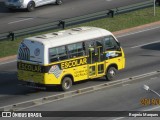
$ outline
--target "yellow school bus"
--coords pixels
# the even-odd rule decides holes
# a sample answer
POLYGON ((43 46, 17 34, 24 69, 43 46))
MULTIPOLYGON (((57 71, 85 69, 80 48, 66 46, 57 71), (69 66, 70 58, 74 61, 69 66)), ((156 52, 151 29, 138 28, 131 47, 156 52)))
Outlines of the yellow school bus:
POLYGON ((18 79, 21 84, 33 87, 37 87, 42 88, 40 87, 55 86, 60 86, 63 91, 69 90, 74 82, 90 79, 97 78, 105 76, 107 80, 114 80, 118 70, 125 68, 125 58, 123 50, 120 45, 118 41, 111 32, 107 31, 107 30, 95 27, 77 27, 79 28, 74 28, 57 32, 50 33, 36 36, 27 38, 24 39, 21 43, 18 50, 17 65, 18 75, 18 79))

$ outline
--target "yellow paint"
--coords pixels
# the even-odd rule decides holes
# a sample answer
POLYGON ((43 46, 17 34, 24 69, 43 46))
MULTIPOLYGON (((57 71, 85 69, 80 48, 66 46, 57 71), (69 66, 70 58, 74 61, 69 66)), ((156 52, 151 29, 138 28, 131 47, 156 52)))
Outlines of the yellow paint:
POLYGON ((85 58, 80 58, 82 59, 78 59, 64 62, 61 63, 61 68, 64 69, 65 69, 78 66, 87 64, 87 59, 85 58))
MULTIPOLYGON (((59 66, 58 72, 53 70, 51 70, 53 72, 49 72, 50 70, 49 71, 45 73, 42 73, 41 67, 37 65, 34 65, 23 63, 18 64, 18 79, 22 81, 30 81, 46 85, 56 85, 61 84, 61 80, 62 80, 64 76, 68 75, 72 75, 75 82, 88 79, 100 77, 105 75, 105 72, 109 65, 111 64, 115 64, 118 66, 118 70, 123 69, 125 66, 125 60, 123 50, 122 51, 122 55, 121 57, 117 57, 112 59, 106 60, 99 62, 91 64, 87 64, 87 57, 73 58, 69 60, 65 60, 61 62, 58 62, 44 66, 44 67, 51 66, 59 66), (98 73, 98 65, 100 65, 100 64, 104 65, 104 72, 99 74, 98 73), (95 66, 95 71, 92 71, 89 66, 95 66), (89 76, 89 73, 92 73, 90 72, 94 73, 94 76, 89 76)), ((105 55, 105 52, 104 53, 105 55)))

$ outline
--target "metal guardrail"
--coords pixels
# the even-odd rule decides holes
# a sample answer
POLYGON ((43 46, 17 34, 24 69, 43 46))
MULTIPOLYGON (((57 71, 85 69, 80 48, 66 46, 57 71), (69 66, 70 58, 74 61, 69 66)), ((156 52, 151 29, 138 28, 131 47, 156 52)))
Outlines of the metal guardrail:
POLYGON ((148 0, 150 1, 147 1, 131 5, 127 6, 121 7, 116 8, 103 11, 91 14, 80 16, 72 18, 68 18, 61 20, 46 24, 34 27, 27 28, 15 31, 10 31, 12 32, 0 34, 0 41, 3 40, 7 40, 5 39, 9 38, 14 41, 15 37, 19 37, 25 35, 32 34, 44 31, 57 29, 62 27, 63 29, 67 26, 75 25, 78 24, 86 22, 103 18, 110 17, 114 17, 114 15, 120 14, 136 10, 153 6, 153 0, 148 0))

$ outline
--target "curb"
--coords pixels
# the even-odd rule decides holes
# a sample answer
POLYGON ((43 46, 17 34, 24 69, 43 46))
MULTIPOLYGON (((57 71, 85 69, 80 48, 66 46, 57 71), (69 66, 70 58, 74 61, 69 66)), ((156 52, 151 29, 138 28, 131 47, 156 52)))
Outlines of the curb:
MULTIPOLYGON (((157 26, 160 26, 160 21, 155 22, 151 23, 138 26, 135 27, 122 30, 113 32, 113 34, 118 36, 119 35, 126 33, 129 33, 143 29, 157 26)), ((10 60, 16 59, 17 55, 11 55, 13 56, 9 56, 1 58, 0 57, 0 62, 4 62, 10 60)))
POLYGON ((160 26, 160 21, 155 22, 151 23, 138 26, 135 27, 122 30, 113 32, 114 35, 120 35, 126 33, 132 32, 140 30, 147 28, 158 26, 160 26))
POLYGON ((0 63, 3 62, 10 61, 8 60, 13 60, 17 58, 17 55, 11 55, 13 56, 9 56, 1 58, 0 59, 0 63))

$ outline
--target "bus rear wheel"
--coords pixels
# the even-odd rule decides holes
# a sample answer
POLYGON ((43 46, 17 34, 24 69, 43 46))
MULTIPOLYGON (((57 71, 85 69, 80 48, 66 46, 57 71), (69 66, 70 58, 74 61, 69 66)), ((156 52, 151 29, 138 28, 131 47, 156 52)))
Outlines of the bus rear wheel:
POLYGON ((27 8, 28 12, 31 12, 35 10, 35 3, 32 1, 28 3, 27 8))
POLYGON ((114 80, 117 74, 117 69, 115 67, 111 67, 107 70, 106 75, 107 76, 105 76, 108 81, 114 80))
POLYGON ((69 77, 64 77, 63 81, 62 79, 61 90, 65 91, 69 90, 72 86, 72 79, 69 77))
POLYGON ((62 3, 62 0, 56 0, 56 4, 59 5, 63 4, 62 3))

